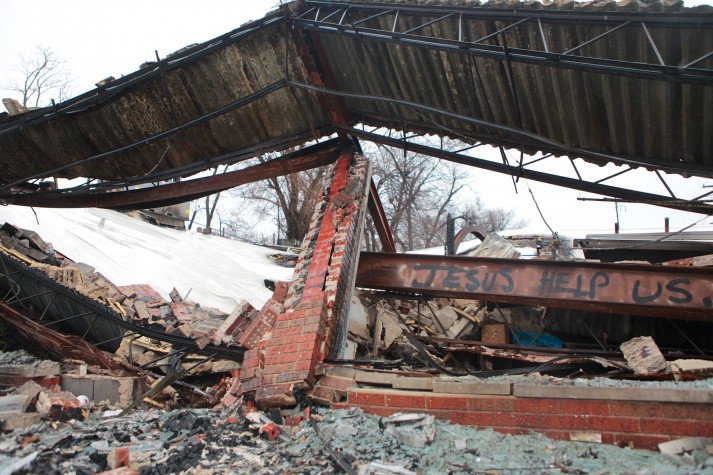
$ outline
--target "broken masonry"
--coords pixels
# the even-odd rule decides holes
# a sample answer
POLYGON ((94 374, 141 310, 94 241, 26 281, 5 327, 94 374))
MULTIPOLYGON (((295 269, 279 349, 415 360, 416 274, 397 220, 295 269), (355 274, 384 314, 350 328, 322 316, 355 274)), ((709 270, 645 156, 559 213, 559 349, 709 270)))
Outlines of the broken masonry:
POLYGON ((245 354, 239 382, 231 388, 231 393, 252 396, 259 407, 265 408, 295 404, 293 388, 310 388, 315 384, 315 366, 330 356, 340 356, 346 339, 348 310, 355 277, 370 180, 370 165, 365 157, 348 149, 341 152, 337 161, 329 166, 323 182, 323 190, 318 200, 290 284, 279 283, 273 296, 242 334, 238 341, 248 349, 245 354))

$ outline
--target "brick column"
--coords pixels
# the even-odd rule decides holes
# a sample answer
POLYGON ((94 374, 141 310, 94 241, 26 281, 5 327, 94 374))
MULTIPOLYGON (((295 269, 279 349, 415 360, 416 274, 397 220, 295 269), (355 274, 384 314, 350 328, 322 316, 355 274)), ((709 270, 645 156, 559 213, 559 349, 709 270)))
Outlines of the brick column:
POLYGON ((343 344, 342 335, 352 291, 367 200, 370 169, 366 157, 355 155, 351 150, 342 152, 337 162, 329 167, 325 175, 323 191, 315 207, 308 232, 304 239, 292 280, 282 300, 275 295, 241 336, 240 343, 247 347, 240 379, 240 393, 253 396, 257 404, 263 408, 296 404, 291 394, 294 387, 305 389, 313 386, 315 365, 328 357, 334 346, 343 344))

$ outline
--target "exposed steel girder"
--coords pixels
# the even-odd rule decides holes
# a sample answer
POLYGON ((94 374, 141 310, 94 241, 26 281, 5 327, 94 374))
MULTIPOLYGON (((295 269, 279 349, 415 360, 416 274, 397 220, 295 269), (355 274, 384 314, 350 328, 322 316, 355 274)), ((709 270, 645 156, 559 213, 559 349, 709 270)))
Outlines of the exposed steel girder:
POLYGON ((392 253, 396 252, 395 242, 393 236, 390 226, 378 194, 373 178, 370 182, 368 202, 368 209, 376 230, 385 252, 392 253))
POLYGON ((517 166, 500 163, 459 153, 453 152, 398 139, 352 127, 342 129, 353 136, 361 139, 453 162, 503 174, 529 179, 549 184, 617 198, 638 200, 654 206, 658 206, 701 214, 713 214, 713 206, 706 202, 693 200, 679 199, 673 199, 669 196, 660 195, 594 182, 552 174, 517 166))
POLYGON ((652 265, 612 264, 539 260, 522 260, 410 254, 394 254, 361 252, 356 281, 357 287, 418 293, 453 298, 470 298, 516 304, 569 308, 607 313, 619 313, 657 317, 704 321, 713 321, 713 269, 695 268, 672 268, 652 265))
MULTIPOLYGON (((288 27, 293 41, 297 49, 300 58, 308 73, 309 80, 312 85, 323 89, 327 87, 332 88, 337 87, 333 72, 330 66, 318 35, 294 28, 288 27)), ((323 94, 318 94, 318 99, 322 108, 334 126, 343 127, 349 124, 349 114, 344 99, 338 96, 323 94)), ((297 1, 281 6, 286 17, 291 15, 296 16, 307 11, 304 0, 297 1)), ((339 138, 347 142, 348 137, 344 132, 338 129, 339 138)), ((286 77, 289 77, 289 71, 286 71, 286 77)))
POLYGON ((323 166, 335 161, 340 154, 340 147, 332 143, 327 147, 318 145, 289 155, 237 171, 176 183, 149 188, 115 192, 71 193, 53 192, 30 194, 19 194, 0 196, 4 204, 53 208, 68 208, 91 207, 121 210, 150 208, 174 205, 206 196, 241 185, 323 166))

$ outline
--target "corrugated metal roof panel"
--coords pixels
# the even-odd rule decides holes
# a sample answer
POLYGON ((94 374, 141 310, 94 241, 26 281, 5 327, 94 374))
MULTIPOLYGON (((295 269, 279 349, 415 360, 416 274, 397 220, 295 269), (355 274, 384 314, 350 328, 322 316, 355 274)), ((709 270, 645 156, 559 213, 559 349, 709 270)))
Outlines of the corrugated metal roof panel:
MULTIPOLYGON (((603 164, 610 158, 596 159, 597 153, 635 159, 651 166, 687 164, 695 173, 713 176, 713 87, 710 83, 686 83, 613 75, 600 71, 558 68, 552 61, 509 62, 493 57, 465 54, 461 47, 418 47, 413 41, 396 43, 386 35, 376 39, 319 31, 317 36, 339 91, 406 100, 465 117, 456 117, 374 99, 344 98, 351 120, 406 129, 429 131, 464 139, 563 154, 545 143, 549 140, 584 150, 592 161, 603 164), (511 130, 489 128, 477 119, 539 135, 544 140, 526 139, 511 130)), ((285 33, 286 20, 274 13, 256 23, 163 62, 157 72, 139 72, 82 98, 58 115, 44 117, 51 109, 0 123, 0 181, 8 183, 142 141, 193 121, 273 85, 283 85, 250 103, 155 142, 52 174, 57 176, 114 179, 142 176, 153 170, 208 168, 210 159, 264 144, 276 150, 315 135, 317 130, 333 131, 316 93, 280 83, 286 79, 305 84, 312 83, 292 36, 285 33)), ((683 65, 713 50, 712 8, 683 9, 677 2, 538 3, 492 2, 483 8, 468 0, 434 0, 387 2, 322 2, 325 11, 350 5, 350 13, 369 5, 394 8, 406 6, 417 13, 400 15, 386 14, 359 24, 361 29, 408 31, 451 11, 458 14, 419 29, 418 34, 442 39, 475 41, 514 23, 504 17, 508 12, 542 13, 543 35, 532 19, 482 42, 501 51, 504 44, 511 51, 545 48, 560 54, 612 28, 577 16, 588 12, 612 11, 612 17, 628 12, 639 13, 664 12, 664 16, 679 15, 689 23, 680 27, 646 16, 649 31, 667 65, 683 65), (468 20, 460 34, 459 14, 465 12, 481 15, 468 20), (706 28, 692 28, 697 18, 708 21, 706 28)), ((656 64, 657 58, 642 26, 635 22, 579 50, 578 55, 656 64)), ((696 65, 713 70, 713 56, 696 65)))

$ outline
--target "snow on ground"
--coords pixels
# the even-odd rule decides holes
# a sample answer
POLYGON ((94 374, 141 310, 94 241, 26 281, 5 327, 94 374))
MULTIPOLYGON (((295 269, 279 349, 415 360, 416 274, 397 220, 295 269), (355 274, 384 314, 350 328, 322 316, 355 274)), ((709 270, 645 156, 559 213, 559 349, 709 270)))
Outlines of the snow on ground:
POLYGON ((197 302, 206 307, 213 307, 229 313, 243 298, 259 309, 273 293, 264 287, 264 279, 279 280, 291 280, 292 269, 280 267, 267 258, 274 250, 223 238, 158 227, 113 211, 98 209, 59 209, 35 208, 37 219, 29 207, 0 206, 0 223, 7 222, 24 229, 36 231, 44 240, 53 244, 55 250, 78 262, 83 262, 92 266, 116 285, 148 284, 167 298, 173 286, 184 296, 190 291, 189 299, 197 302))

